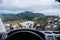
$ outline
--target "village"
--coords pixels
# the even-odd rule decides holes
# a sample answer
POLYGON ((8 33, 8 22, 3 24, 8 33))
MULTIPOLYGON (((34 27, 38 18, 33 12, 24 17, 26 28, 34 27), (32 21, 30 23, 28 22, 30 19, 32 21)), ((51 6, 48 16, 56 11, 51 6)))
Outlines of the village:
POLYGON ((31 29, 43 31, 55 31, 59 30, 60 22, 60 18, 58 17, 56 18, 48 18, 47 22, 45 23, 36 23, 32 21, 28 21, 30 20, 24 22, 18 23, 14 25, 12 22, 6 23, 4 23, 5 26, 7 31, 9 32, 14 30, 21 29, 31 29))

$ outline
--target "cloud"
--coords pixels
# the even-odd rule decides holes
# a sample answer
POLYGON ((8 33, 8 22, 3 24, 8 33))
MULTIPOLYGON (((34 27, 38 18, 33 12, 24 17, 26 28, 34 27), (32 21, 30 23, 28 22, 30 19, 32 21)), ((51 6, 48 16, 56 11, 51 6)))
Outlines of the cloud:
POLYGON ((53 0, 4 0, 4 5, 12 6, 16 7, 25 8, 32 6, 41 5, 42 6, 46 5, 50 5, 55 1, 53 0))
POLYGON ((60 3, 56 2, 54 1, 56 0, 3 0, 2 2, 1 0, 0 7, 0 13, 16 13, 24 11, 29 11, 36 12, 40 12, 45 13, 45 14, 50 12, 51 13, 55 13, 56 11, 56 15, 58 11, 59 13, 60 9, 60 5, 59 7, 60 3), (53 10, 54 10, 54 11, 53 12, 53 10))
POLYGON ((4 2, 2 1, 4 0, 0 0, 0 3, 4 2))
POLYGON ((12 11, 4 10, 0 10, 0 13, 6 14, 10 13, 15 14, 22 12, 25 12, 23 11, 12 11))
POLYGON ((45 14, 48 15, 55 15, 59 14, 60 16, 60 9, 48 9, 44 10, 40 11, 40 12, 45 14))

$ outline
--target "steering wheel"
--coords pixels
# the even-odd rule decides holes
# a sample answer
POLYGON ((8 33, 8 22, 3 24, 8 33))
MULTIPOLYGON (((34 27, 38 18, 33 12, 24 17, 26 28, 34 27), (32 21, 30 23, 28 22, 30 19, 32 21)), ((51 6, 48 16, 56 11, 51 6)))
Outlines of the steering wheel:
POLYGON ((7 38, 5 39, 8 40, 43 40, 43 38, 41 36, 34 32, 27 30, 22 30, 24 29, 21 30, 17 30, 10 32, 7 38))

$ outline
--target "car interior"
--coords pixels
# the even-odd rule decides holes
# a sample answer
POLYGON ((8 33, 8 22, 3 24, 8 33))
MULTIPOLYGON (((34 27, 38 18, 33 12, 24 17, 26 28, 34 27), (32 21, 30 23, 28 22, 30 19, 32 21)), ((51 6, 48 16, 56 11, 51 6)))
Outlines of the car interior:
POLYGON ((60 40, 60 0, 0 0, 0 40, 60 40))

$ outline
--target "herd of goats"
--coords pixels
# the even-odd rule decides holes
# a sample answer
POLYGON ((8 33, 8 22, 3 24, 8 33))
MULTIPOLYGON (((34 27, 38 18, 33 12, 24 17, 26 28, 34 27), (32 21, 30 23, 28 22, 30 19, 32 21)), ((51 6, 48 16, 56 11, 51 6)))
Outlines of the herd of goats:
POLYGON ((53 27, 49 25, 50 26, 46 26, 42 24, 37 24, 32 21, 27 21, 25 22, 19 23, 15 25, 11 24, 13 23, 8 24, 4 24, 6 28, 7 31, 10 31, 20 29, 28 29, 41 30, 52 30, 53 27))

